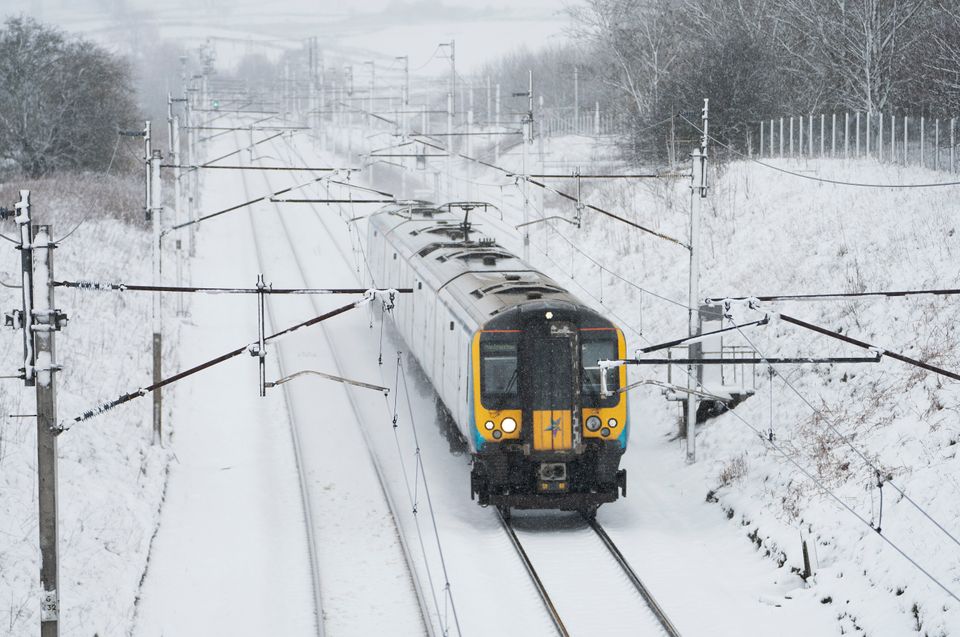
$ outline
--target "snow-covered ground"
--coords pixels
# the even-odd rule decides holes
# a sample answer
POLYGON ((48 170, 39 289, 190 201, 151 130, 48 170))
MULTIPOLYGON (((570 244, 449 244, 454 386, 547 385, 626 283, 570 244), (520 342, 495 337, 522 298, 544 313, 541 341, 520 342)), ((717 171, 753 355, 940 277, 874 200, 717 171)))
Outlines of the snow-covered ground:
MULTIPOLYGON (((133 634, 146 636, 202 634, 259 635, 270 634, 311 635, 315 622, 310 554, 291 432, 283 394, 277 391, 262 399, 257 396, 258 373, 256 361, 245 354, 178 383, 170 396, 176 432, 171 441, 172 461, 165 501, 141 595, 141 601, 133 634)), ((182 319, 181 359, 187 368, 257 340, 256 298, 239 295, 199 295, 191 299, 191 316, 182 319)), ((259 269, 250 247, 252 240, 248 221, 241 214, 213 229, 200 231, 196 257, 192 265, 195 283, 202 285, 252 287, 259 269)), ((203 176, 203 205, 215 208, 232 204, 237 196, 237 176, 222 170, 203 176)), ((270 376, 276 376, 276 359, 268 359, 270 376)))

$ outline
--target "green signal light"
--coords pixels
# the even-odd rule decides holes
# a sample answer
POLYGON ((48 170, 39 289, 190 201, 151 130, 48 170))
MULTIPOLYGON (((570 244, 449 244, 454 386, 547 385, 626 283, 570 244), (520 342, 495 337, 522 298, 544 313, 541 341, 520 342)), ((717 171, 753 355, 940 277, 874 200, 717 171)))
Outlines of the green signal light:
POLYGON ((220 105, 220 104, 219 100, 213 100, 213 102, 212 104, 214 109, 219 109, 220 105))

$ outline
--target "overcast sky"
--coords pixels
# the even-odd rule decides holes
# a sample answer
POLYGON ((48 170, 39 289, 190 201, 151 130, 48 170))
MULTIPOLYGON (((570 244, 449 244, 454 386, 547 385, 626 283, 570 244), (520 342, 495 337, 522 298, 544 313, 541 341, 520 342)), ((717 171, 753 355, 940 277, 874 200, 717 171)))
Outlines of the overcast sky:
POLYGON ((292 42, 314 34, 321 38, 321 46, 332 49, 346 47, 388 56, 409 55, 412 66, 428 58, 438 42, 456 39, 458 67, 465 72, 520 46, 536 48, 561 36, 566 23, 562 6, 572 0, 162 0, 0 0, 5 14, 25 13, 119 49, 131 42, 140 45, 155 32, 160 37, 195 45, 212 36, 221 63, 227 64, 252 48, 245 42, 286 39, 292 42))

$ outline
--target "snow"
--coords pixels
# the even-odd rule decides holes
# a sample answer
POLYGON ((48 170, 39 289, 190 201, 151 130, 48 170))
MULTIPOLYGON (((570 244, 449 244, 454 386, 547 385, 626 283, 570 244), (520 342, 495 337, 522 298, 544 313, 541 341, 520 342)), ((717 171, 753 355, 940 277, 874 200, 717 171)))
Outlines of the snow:
MULTIPOLYGON (((264 635, 313 635, 316 622, 308 548, 295 459, 287 422, 287 409, 281 392, 274 392, 265 399, 257 397, 257 364, 246 354, 179 382, 168 397, 173 406, 172 420, 176 428, 170 447, 176 460, 171 464, 163 509, 143 585, 133 635, 146 637, 195 634, 264 635)), ((191 315, 180 330, 184 367, 192 366, 254 340, 258 331, 255 295, 195 295, 190 306, 191 315)), ((196 283, 247 287, 256 277, 256 265, 249 257, 250 232, 242 217, 200 234, 197 256, 191 267, 196 283)), ((215 174, 204 176, 203 205, 218 208, 235 195, 235 176, 215 174)), ((276 376, 276 362, 267 357, 268 374, 276 376)))
MULTIPOLYGON (((331 634, 415 634, 422 631, 416 600, 393 522, 352 420, 351 408, 342 384, 323 380, 297 379, 269 391, 266 399, 257 398, 256 363, 240 356, 181 385, 176 398, 181 429, 173 443, 179 462, 172 467, 167 504, 144 586, 142 612, 134 634, 146 636, 200 632, 237 635, 316 635, 315 594, 322 604, 324 628, 331 634), (318 592, 313 589, 311 559, 319 564, 318 592), (218 590, 213 599, 203 591, 218 590), (303 470, 302 486, 296 466, 303 470)), ((263 202, 203 227, 195 277, 225 285, 247 286, 262 272, 267 282, 280 287, 302 287, 304 282, 270 202, 263 202)), ((185 348, 201 360, 255 339, 257 320, 255 297, 198 297, 190 326, 184 330, 185 348)), ((335 371, 314 326, 268 345, 268 378, 277 378, 305 369, 335 371)), ((204 177, 204 205, 219 209, 232 203, 241 191, 247 201, 269 187, 263 177, 223 171, 204 177)), ((303 294, 268 297, 269 329, 274 332, 324 312, 303 294)), ((208 151, 214 156, 231 149, 238 140, 230 135, 208 151)), ((330 301, 335 307, 344 304, 341 296, 330 301)))

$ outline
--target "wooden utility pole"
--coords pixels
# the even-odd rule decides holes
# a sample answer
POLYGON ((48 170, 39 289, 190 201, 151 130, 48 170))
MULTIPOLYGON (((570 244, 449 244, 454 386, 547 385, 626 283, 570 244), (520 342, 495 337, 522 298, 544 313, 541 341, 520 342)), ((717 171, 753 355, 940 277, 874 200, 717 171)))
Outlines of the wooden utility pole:
POLYGON ((55 374, 58 368, 55 362, 55 333, 67 320, 55 307, 53 279, 53 243, 51 226, 39 225, 34 227, 33 256, 35 295, 34 319, 28 323, 33 334, 36 354, 36 385, 38 476, 39 541, 41 557, 41 637, 57 637, 59 633, 59 588, 57 441, 55 429, 57 425, 55 374))
POLYGON ((46 225, 32 226, 30 190, 21 190, 19 200, 12 211, 0 207, 0 218, 14 216, 20 235, 22 308, 6 314, 5 325, 24 330, 24 340, 22 377, 27 387, 34 386, 36 393, 38 500, 38 527, 40 558, 40 637, 59 637, 58 489, 57 468, 57 423, 55 375, 57 369, 53 335, 66 324, 66 316, 56 309, 54 298, 53 244, 51 227, 46 225))

